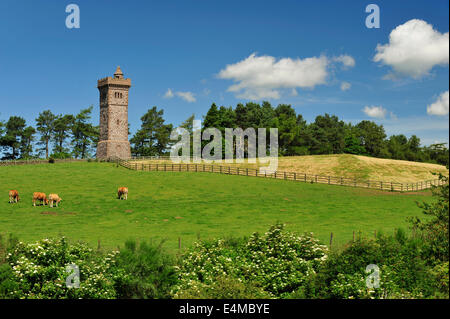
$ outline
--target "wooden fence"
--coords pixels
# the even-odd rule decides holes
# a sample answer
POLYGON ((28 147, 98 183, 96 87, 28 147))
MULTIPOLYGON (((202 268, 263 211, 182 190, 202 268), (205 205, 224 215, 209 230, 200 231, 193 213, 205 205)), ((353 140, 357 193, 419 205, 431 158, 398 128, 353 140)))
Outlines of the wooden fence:
POLYGON ((118 161, 119 165, 132 170, 141 171, 155 171, 178 172, 204 172, 217 173, 231 175, 249 176, 267 178, 289 180, 294 181, 356 187, 374 189, 388 191, 398 191, 402 192, 426 190, 436 186, 443 185, 443 181, 438 179, 432 180, 422 181, 414 183, 407 183, 389 182, 365 180, 359 180, 350 178, 316 175, 294 172, 283 172, 277 171, 273 173, 261 172, 259 169, 207 164, 183 163, 178 164, 172 163, 139 163, 131 161, 118 161))
MULTIPOLYGON (((8 166, 23 165, 42 164, 49 163, 49 159, 31 159, 29 160, 14 160, 0 161, 0 166, 8 166)), ((54 159, 55 163, 64 162, 83 162, 88 160, 86 159, 54 159)))

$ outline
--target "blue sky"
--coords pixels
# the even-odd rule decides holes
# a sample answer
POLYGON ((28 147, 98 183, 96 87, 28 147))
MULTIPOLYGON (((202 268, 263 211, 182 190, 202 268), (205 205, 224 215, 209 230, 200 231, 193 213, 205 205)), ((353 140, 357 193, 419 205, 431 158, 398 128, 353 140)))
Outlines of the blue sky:
POLYGON ((95 82, 100 78, 112 75, 118 65, 132 81, 129 102, 129 120, 133 134, 140 125, 140 118, 152 105, 163 109, 167 123, 179 124, 194 112, 197 117, 204 115, 212 103, 233 107, 240 102, 269 100, 273 105, 289 103, 309 121, 324 113, 334 114, 347 121, 373 120, 384 125, 388 134, 417 134, 424 144, 448 141, 448 75, 448 33, 447 38, 447 53, 443 53, 442 40, 449 31, 449 2, 443 0, 421 1, 136 1, 95 0, 45 1, 1 0, 0 5, 0 119, 7 120, 10 115, 22 115, 30 125, 42 110, 50 109, 55 113, 76 113, 82 108, 94 105, 93 122, 98 123, 98 92, 95 82), (380 29, 369 29, 365 27, 366 5, 376 3, 380 9, 380 29), (80 7, 80 29, 68 29, 65 25, 67 14, 64 9, 72 2, 80 7), (413 56, 404 63, 395 60, 397 54, 417 38, 404 30, 414 30, 425 36, 406 51, 413 56), (396 36, 406 38, 399 44, 391 43, 389 36, 398 26, 403 26, 396 36), (390 46, 382 52, 376 49, 378 44, 390 46), (434 32, 430 43, 427 32, 434 32), (304 67, 310 62, 310 66, 305 74, 304 67), (412 18, 422 22, 408 23, 412 18), (432 112, 426 108, 434 104, 432 112), (373 61, 378 53, 381 59, 373 61))

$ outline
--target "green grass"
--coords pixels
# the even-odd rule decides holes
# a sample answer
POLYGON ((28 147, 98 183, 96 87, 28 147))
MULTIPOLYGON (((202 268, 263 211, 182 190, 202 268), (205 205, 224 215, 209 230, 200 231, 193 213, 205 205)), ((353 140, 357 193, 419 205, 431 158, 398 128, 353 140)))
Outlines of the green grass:
POLYGON ((203 239, 209 238, 250 235, 254 231, 264 232, 275 222, 280 221, 287 224, 287 229, 298 233, 312 232, 325 243, 329 242, 330 232, 334 233, 334 242, 338 246, 352 239, 353 231, 362 231, 363 236, 373 236, 374 231, 392 233, 395 228, 408 226, 406 218, 414 215, 421 216, 421 211, 414 201, 432 200, 429 192, 410 194, 393 193, 362 189, 240 176, 232 176, 208 173, 147 172, 131 171, 110 163, 92 163, 65 163, 0 167, 0 234, 11 233, 23 241, 31 241, 43 238, 64 235, 73 241, 82 240, 96 247, 99 239, 103 248, 113 248, 123 244, 126 239, 132 238, 156 242, 166 238, 165 247, 171 252, 177 252, 179 236, 183 248, 190 246, 199 236, 203 239), (34 191, 59 194, 63 200, 59 208, 33 207, 31 200, 34 191), (8 204, 8 193, 9 189, 17 189, 21 196, 21 203, 8 204), (129 187, 129 201, 117 200, 116 193, 118 186, 129 187))

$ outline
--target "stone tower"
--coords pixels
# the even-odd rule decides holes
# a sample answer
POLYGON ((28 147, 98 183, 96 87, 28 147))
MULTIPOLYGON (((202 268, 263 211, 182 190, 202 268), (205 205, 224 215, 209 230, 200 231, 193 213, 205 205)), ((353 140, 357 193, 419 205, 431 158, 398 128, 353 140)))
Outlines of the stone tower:
POLYGON ((100 95, 100 134, 97 149, 97 159, 113 159, 117 158, 126 159, 131 157, 130 144, 128 138, 128 93, 131 86, 131 80, 124 78, 120 67, 117 67, 114 77, 108 77, 98 80, 98 87, 100 95))

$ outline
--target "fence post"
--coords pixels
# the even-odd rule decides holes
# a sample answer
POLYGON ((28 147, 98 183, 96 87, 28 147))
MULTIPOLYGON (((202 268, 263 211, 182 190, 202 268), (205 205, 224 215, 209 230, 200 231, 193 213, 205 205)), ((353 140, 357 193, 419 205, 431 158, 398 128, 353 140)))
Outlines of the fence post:
POLYGON ((333 238, 333 234, 331 231, 330 236, 330 247, 331 249, 333 238))
POLYGON ((181 250, 181 237, 178 237, 178 249, 181 250))

